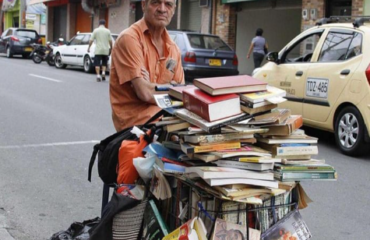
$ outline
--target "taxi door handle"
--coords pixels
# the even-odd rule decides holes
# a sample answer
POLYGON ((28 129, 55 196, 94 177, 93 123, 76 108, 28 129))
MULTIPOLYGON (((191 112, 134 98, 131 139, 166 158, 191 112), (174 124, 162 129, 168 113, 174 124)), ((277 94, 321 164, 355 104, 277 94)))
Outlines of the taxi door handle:
POLYGON ((349 69, 344 69, 346 70, 342 70, 340 74, 343 75, 347 75, 351 72, 350 71, 349 69))
POLYGON ((297 77, 301 77, 303 75, 303 71, 299 71, 295 73, 297 74, 296 75, 297 77))

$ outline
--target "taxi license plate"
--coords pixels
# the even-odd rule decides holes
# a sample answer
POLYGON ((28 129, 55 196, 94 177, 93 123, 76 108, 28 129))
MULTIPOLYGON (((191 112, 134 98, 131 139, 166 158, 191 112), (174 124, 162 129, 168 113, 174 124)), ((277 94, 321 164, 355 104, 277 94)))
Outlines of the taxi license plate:
POLYGON ((321 98, 325 98, 326 99, 328 95, 329 80, 328 79, 314 78, 307 78, 306 87, 306 96, 313 97, 321 98))
POLYGON ((221 60, 219 59, 209 59, 209 66, 221 66, 221 60))
POLYGON ((27 52, 31 52, 33 49, 30 47, 25 47, 24 51, 25 50, 27 52))

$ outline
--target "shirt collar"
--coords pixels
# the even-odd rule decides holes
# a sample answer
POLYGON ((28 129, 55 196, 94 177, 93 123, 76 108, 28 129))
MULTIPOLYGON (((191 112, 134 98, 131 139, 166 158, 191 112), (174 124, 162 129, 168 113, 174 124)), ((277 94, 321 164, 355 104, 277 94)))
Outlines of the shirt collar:
MULTIPOLYGON (((143 34, 148 31, 148 27, 143 17, 142 19, 140 19, 137 23, 140 30, 143 34)), ((173 45, 175 45, 175 44, 171 37, 170 37, 168 32, 166 28, 163 34, 164 34, 164 36, 166 43, 167 48, 168 48, 173 45)))

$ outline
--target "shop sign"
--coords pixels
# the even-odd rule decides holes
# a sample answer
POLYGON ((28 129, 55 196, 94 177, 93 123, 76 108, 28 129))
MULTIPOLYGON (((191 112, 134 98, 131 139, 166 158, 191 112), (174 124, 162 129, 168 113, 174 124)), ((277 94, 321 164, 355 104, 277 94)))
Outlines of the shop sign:
POLYGON ((41 14, 41 24, 44 25, 46 24, 46 14, 41 14))
POLYGON ((36 14, 26 14, 26 19, 29 20, 36 20, 36 14))
POLYGON ((3 0, 2 9, 4 11, 6 11, 12 9, 14 7, 17 0, 3 0))

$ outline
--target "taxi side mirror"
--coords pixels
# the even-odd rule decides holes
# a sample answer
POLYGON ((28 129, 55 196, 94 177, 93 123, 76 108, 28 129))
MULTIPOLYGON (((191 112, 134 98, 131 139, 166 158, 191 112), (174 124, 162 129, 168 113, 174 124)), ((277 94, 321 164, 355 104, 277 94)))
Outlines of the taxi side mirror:
POLYGON ((266 57, 266 60, 269 61, 274 62, 278 64, 279 59, 278 52, 269 52, 266 57))

